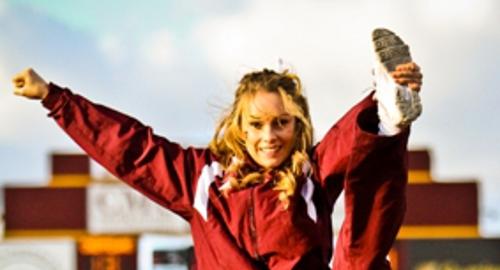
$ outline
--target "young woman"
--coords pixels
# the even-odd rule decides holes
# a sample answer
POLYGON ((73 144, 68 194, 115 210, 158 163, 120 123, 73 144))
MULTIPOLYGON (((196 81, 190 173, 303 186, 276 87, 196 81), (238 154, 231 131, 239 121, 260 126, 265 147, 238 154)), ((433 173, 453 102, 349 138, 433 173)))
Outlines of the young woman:
POLYGON ((410 62, 399 65, 389 74, 387 66, 381 65, 375 70, 376 90, 357 104, 337 123, 333 126, 319 143, 313 146, 313 134, 307 101, 303 95, 299 77, 288 72, 277 72, 266 69, 247 74, 241 80, 232 106, 216 128, 215 135, 207 148, 184 148, 173 142, 153 134, 152 129, 121 113, 90 101, 52 83, 47 84, 33 69, 25 70, 14 78, 16 94, 40 100, 63 130, 93 158, 113 174, 154 201, 183 217, 191 226, 196 258, 195 269, 330 269, 333 256, 333 269, 390 269, 386 257, 401 224, 405 210, 406 150, 410 123, 421 113, 418 98, 422 76, 416 63, 410 62), (346 216, 334 251, 331 216, 334 203, 343 189, 345 192, 346 216))

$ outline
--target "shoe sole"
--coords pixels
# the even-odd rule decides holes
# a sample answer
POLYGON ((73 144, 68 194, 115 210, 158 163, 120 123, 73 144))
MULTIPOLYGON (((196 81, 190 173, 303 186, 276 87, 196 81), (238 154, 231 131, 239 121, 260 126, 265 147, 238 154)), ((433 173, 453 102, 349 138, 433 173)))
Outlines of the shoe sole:
POLYGON ((412 61, 408 45, 405 44, 400 37, 393 32, 387 29, 383 28, 378 28, 372 31, 372 40, 374 47, 376 57, 377 55, 377 60, 390 72, 394 71, 398 65, 408 63, 412 61))

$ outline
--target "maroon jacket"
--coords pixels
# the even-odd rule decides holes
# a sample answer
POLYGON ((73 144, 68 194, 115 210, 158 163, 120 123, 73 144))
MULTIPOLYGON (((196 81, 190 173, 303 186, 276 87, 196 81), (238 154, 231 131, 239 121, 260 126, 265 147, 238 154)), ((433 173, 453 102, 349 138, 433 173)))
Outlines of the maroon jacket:
POLYGON ((50 83, 49 94, 43 101, 43 105, 50 110, 49 114, 82 149, 113 174, 149 198, 184 218, 191 226, 196 258, 196 269, 236 269, 240 270, 261 269, 285 270, 292 269, 330 269, 329 263, 334 255, 333 269, 390 269, 386 257, 401 224, 405 209, 405 188, 407 175, 406 148, 409 131, 390 137, 376 136, 378 120, 376 113, 376 105, 370 95, 353 107, 326 135, 324 139, 315 146, 311 153, 312 173, 299 179, 295 194, 291 198, 288 210, 284 210, 270 181, 230 193, 226 198, 219 190, 224 180, 224 173, 216 157, 207 149, 190 148, 184 149, 175 143, 154 134, 151 128, 128 116, 103 106, 92 103, 84 98, 50 83), (345 191, 346 215, 334 253, 331 215, 335 201, 342 190, 345 191))

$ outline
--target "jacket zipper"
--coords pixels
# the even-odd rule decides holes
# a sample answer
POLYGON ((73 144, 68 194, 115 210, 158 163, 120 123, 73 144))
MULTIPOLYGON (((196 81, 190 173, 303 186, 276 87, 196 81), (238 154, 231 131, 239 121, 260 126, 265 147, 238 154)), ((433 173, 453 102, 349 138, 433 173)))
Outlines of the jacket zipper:
POLYGON ((253 257, 258 260, 262 259, 258 251, 257 234, 255 222, 254 198, 254 197, 253 193, 254 189, 253 187, 250 192, 249 201, 249 210, 248 208, 249 214, 249 222, 250 236, 253 249, 253 257))

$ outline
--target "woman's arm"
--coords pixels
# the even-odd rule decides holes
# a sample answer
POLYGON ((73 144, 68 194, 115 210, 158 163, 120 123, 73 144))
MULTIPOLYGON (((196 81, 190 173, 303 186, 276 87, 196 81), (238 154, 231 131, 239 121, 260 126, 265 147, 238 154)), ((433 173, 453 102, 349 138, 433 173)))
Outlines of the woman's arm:
POLYGON ((197 179, 205 165, 211 163, 211 154, 205 149, 183 148, 177 144, 155 135, 150 127, 144 125, 135 119, 119 112, 101 105, 95 104, 80 96, 72 93, 69 89, 63 89, 54 84, 47 84, 34 70, 28 69, 18 75, 13 79, 16 87, 15 93, 32 99, 41 99, 44 106, 50 111, 49 116, 53 118, 62 129, 91 157, 113 174, 158 203, 187 219, 192 215, 194 191, 197 179))

